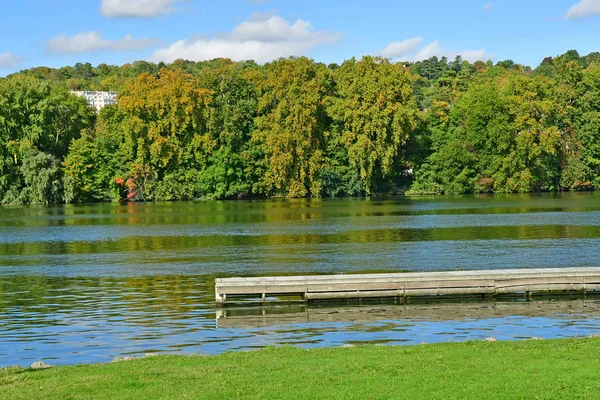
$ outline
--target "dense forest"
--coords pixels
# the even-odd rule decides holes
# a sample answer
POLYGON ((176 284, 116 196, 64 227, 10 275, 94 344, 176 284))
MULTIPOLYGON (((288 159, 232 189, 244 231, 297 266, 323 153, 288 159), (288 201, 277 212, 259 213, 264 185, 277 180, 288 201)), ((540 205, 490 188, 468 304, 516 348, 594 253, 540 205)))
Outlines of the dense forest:
POLYGON ((221 59, 198 63, 180 60, 168 65, 140 61, 122 66, 82 64, 58 69, 37 67, 0 79, 0 203, 13 204, 115 201, 148 201, 213 198, 349 196, 379 194, 425 194, 498 193, 600 189, 600 52, 581 57, 575 50, 554 58, 545 58, 535 70, 508 60, 495 63, 432 58, 418 63, 397 63, 386 59, 370 57, 327 65, 303 57, 277 60, 264 65, 221 59), (98 114, 70 90, 118 91, 118 105, 103 108, 98 114))

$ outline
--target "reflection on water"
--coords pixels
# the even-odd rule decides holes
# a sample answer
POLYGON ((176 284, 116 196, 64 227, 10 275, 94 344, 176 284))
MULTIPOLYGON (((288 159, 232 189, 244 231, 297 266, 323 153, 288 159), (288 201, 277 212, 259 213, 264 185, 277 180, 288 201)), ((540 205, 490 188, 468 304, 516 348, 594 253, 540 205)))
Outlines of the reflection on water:
POLYGON ((600 194, 571 194, 561 195, 473 196, 418 198, 291 200, 28 207, 0 207, 0 365, 27 364, 43 358, 57 364, 106 361, 118 355, 163 352, 217 353, 233 349, 246 349, 278 344, 324 346, 357 343, 414 343, 470 339, 581 336, 600 332, 600 303, 597 299, 523 302, 421 304, 303 305, 228 309, 217 313, 214 304, 213 286, 215 276, 357 272, 366 270, 405 271, 581 266, 596 265, 600 238, 600 194))
POLYGON ((406 322, 428 321, 435 322, 459 321, 467 319, 500 319, 508 317, 545 317, 549 316, 575 318, 600 317, 600 298, 564 298, 553 299, 543 298, 533 301, 513 296, 494 301, 476 301, 472 299, 457 299, 444 301, 423 299, 406 304, 399 304, 384 300, 362 301, 353 301, 346 305, 339 302, 304 304, 287 304, 249 307, 219 308, 216 312, 217 328, 256 328, 276 325, 330 322, 355 322, 368 323, 387 320, 402 320, 406 322))

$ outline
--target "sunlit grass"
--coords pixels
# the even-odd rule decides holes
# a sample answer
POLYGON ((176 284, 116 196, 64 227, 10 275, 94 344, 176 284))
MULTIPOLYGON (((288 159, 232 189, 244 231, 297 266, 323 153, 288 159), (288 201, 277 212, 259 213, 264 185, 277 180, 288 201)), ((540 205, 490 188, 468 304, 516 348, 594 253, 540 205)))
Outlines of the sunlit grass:
POLYGON ((561 339, 512 342, 475 342, 406 346, 374 346, 305 350, 291 347, 269 348, 261 351, 229 353, 217 356, 159 356, 108 364, 59 367, 36 371, 18 368, 0 369, 0 399, 180 399, 191 398, 214 399, 425 399, 571 399, 600 397, 600 339, 561 339))

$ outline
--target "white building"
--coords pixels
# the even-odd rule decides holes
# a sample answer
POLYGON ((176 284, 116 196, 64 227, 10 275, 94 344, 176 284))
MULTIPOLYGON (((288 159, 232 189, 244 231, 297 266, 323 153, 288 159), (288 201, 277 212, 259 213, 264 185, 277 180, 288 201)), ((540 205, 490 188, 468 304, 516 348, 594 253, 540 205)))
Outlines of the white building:
POLYGON ((98 112, 103 108, 108 105, 117 104, 117 93, 115 92, 84 91, 72 91, 72 93, 85 99, 91 108, 95 109, 98 112))

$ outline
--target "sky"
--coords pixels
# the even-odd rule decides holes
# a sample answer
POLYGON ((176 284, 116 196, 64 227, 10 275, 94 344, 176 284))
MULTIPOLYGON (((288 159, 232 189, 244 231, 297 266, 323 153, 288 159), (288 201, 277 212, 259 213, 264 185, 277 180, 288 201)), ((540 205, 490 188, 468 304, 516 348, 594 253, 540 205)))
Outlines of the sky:
POLYGON ((433 56, 454 58, 457 54, 470 61, 483 60, 499 61, 509 59, 535 68, 546 56, 554 56, 575 48, 581 55, 600 50, 600 0, 281 0, 4 0, 0 17, 0 76, 35 66, 61 67, 79 62, 103 63, 120 65, 138 60, 171 62, 180 58, 197 61, 226 57, 236 60, 251 59, 263 63, 281 57, 305 55, 325 63, 341 62, 348 58, 366 55, 378 55, 400 61, 415 61, 433 56))

